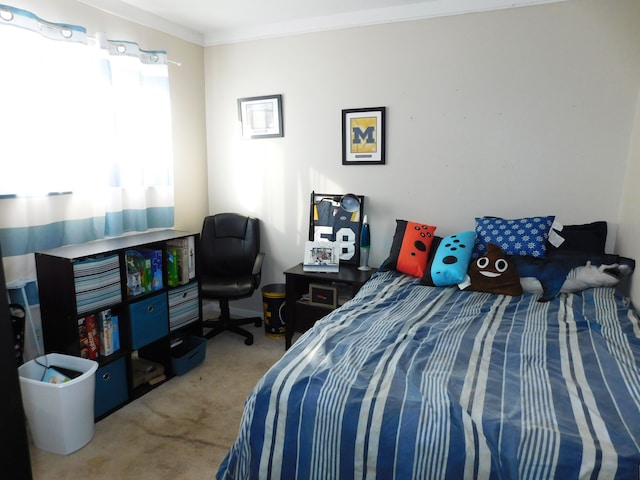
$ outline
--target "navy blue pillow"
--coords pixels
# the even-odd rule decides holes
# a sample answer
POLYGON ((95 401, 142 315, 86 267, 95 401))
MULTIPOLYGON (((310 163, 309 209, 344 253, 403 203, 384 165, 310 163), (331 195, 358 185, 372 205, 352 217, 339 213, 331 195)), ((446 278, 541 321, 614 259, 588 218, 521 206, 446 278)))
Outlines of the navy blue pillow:
POLYGON ((575 225, 565 225, 562 230, 553 230, 556 234, 565 240, 557 247, 547 242, 547 251, 553 251, 555 250, 581 252, 591 254, 604 254, 607 235, 607 221, 598 221, 587 224, 575 225))

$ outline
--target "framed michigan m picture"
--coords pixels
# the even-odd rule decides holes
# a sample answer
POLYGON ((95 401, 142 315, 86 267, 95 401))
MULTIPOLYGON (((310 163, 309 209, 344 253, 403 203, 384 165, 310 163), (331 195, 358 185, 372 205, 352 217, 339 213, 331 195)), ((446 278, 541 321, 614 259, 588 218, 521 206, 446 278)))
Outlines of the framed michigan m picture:
POLYGON ((342 165, 371 164, 385 165, 385 121, 386 107, 375 107, 373 108, 350 109, 342 110, 342 146, 343 154, 342 165))

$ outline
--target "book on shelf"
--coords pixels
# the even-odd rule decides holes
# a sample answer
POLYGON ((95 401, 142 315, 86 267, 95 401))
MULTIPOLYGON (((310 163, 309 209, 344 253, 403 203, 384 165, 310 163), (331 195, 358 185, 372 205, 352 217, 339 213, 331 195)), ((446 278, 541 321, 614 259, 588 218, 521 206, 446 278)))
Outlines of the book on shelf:
POLYGON ((127 272, 127 292, 129 296, 136 296, 160 290, 163 288, 162 271, 162 251, 155 249, 140 248, 133 250, 127 250, 125 253, 125 260, 127 272))
POLYGON ((325 272, 330 273, 339 271, 339 250, 336 242, 324 241, 306 241, 305 246, 303 265, 303 270, 311 272, 325 272))
POLYGON ((99 329, 97 316, 92 314, 78 319, 78 330, 80 346, 80 355, 82 358, 95 359, 99 356, 100 346, 99 329))
POLYGON ((175 286, 187 284, 191 279, 195 278, 195 240, 193 236, 184 238, 174 239, 167 242, 168 263, 167 268, 169 273, 168 278, 169 286, 175 286))
POLYGON ((178 247, 172 246, 167 246, 167 282, 169 287, 174 287, 180 285, 179 274, 179 269, 178 260, 180 256, 178 247))
POLYGON ((189 275, 189 279, 194 279, 196 275, 196 269, 195 246, 195 237, 190 235, 187 239, 189 254, 189 264, 188 269, 189 275))
POLYGON ((163 289, 163 274, 162 255, 162 251, 154 249, 141 249, 143 255, 145 259, 145 267, 146 281, 145 288, 147 292, 159 291, 163 289))
POLYGON ((100 323, 100 355, 104 356, 108 356, 112 354, 120 348, 118 326, 118 317, 112 314, 111 309, 107 309, 99 312, 98 316, 100 323))

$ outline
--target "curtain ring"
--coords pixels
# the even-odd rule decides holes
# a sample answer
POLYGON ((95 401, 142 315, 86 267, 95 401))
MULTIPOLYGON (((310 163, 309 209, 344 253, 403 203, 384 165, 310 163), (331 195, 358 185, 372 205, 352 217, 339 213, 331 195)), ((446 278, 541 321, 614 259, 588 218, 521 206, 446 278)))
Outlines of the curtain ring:
POLYGON ((5 9, 0 9, 0 18, 1 18, 6 21, 11 21, 14 19, 14 15, 12 11, 5 9))

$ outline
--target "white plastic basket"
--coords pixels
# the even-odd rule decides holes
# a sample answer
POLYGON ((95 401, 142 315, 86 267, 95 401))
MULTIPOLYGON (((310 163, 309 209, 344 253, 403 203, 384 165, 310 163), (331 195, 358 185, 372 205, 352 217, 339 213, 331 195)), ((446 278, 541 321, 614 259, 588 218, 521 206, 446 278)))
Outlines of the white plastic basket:
POLYGON ((36 447, 56 454, 67 455, 83 447, 93 438, 95 426, 94 417, 95 373, 99 364, 95 361, 67 355, 52 353, 29 361, 18 368, 23 404, 33 442, 36 447), (55 384, 42 381, 46 370, 45 365, 60 367, 81 372, 81 375, 64 383, 55 384))

